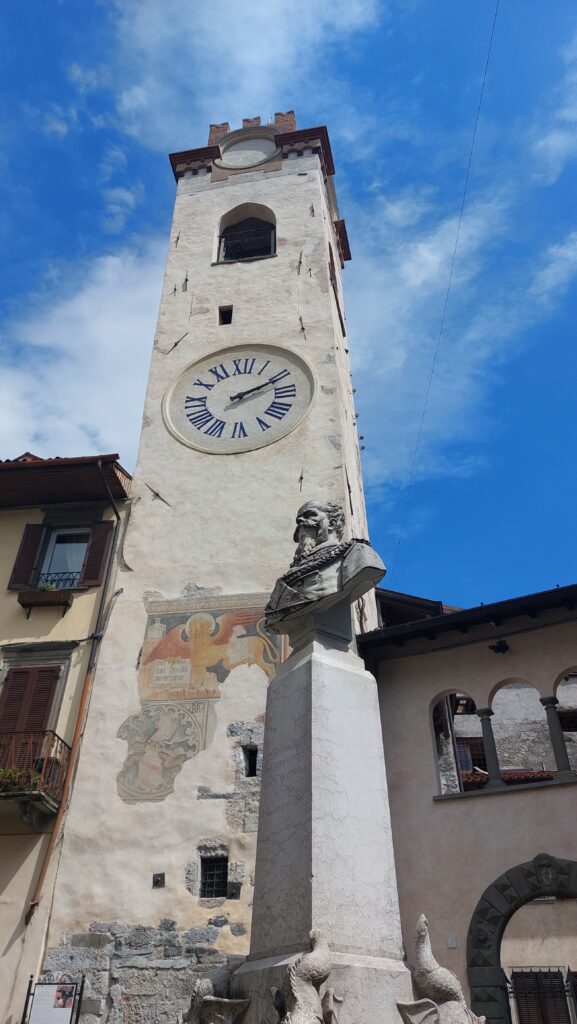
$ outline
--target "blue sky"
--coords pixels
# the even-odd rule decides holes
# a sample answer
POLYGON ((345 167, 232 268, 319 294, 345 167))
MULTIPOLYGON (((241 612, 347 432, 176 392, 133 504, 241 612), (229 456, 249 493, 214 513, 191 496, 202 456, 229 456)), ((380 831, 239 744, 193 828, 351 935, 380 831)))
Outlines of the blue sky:
POLYGON ((570 1, 501 0, 448 307, 410 493, 407 485, 446 293, 460 201, 495 6, 494 0, 252 0, 199 3, 184 0, 6 0, 0 38, 3 85, 0 107, 0 235, 3 245, 0 422, 1 455, 10 458, 27 449, 46 456, 118 450, 128 469, 134 461, 174 192, 166 153, 205 144, 210 120, 239 126, 243 117, 295 108, 299 125, 328 124, 337 168, 336 184, 354 255, 345 273, 350 344, 355 374, 372 540, 389 565, 388 586, 466 606, 577 581, 575 448, 577 280, 577 15, 570 1))

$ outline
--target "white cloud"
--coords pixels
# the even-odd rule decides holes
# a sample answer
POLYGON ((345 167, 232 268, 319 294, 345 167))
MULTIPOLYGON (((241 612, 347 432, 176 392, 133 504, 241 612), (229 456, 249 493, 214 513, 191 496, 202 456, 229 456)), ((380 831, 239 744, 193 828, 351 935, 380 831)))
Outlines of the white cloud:
MULTIPOLYGON (((322 87, 330 99, 339 82, 326 83, 326 58, 335 45, 353 45, 355 33, 372 28, 386 15, 388 5, 376 0, 294 0, 243 0, 214 0, 209 4, 190 4, 175 0, 115 0, 115 40, 108 73, 109 86, 115 90, 118 115, 123 128, 149 146, 163 150, 197 143, 199 132, 206 133, 210 121, 228 120, 238 127, 243 116, 267 116, 309 100, 311 86, 322 87)), ((100 85, 106 78, 102 71, 94 72, 75 63, 69 73, 82 90, 100 85)), ((352 127, 355 116, 342 118, 352 127)))
POLYGON ((75 127, 78 123, 78 113, 75 107, 71 106, 64 108, 57 104, 51 104, 49 109, 44 115, 41 122, 41 128, 45 135, 52 135, 62 138, 66 137, 71 129, 75 127))
POLYGON ((540 121, 533 126, 531 133, 533 140, 533 155, 536 161, 538 177, 546 184, 553 184, 560 176, 568 161, 577 158, 577 33, 562 53, 565 69, 564 78, 554 93, 555 104, 546 110, 540 121))
POLYGON ((104 230, 110 234, 118 234, 124 229, 127 219, 144 197, 144 186, 139 181, 130 188, 120 186, 103 188, 103 196, 105 204, 105 215, 103 223, 104 230))
POLYGON ((99 166, 99 175, 100 179, 103 183, 107 183, 117 174, 125 171, 128 162, 127 157, 124 151, 119 145, 111 144, 105 150, 101 158, 99 166))
POLYGON ((8 325, 2 340, 4 369, 0 378, 0 429, 5 457, 13 457, 28 449, 45 457, 82 455, 94 452, 119 451, 126 467, 131 468, 135 460, 150 353, 162 279, 166 245, 164 238, 99 258, 78 269, 72 293, 49 304, 45 295, 36 297, 31 314, 8 325))
POLYGON ((577 231, 573 231, 560 243, 550 246, 545 255, 545 259, 542 266, 537 269, 529 290, 531 295, 537 300, 545 304, 555 300, 561 292, 567 288, 577 273, 577 231))
MULTIPOLYGON (((372 210, 365 210, 350 223, 355 258, 346 273, 348 310, 360 432, 366 435, 365 470, 369 490, 380 492, 384 484, 404 483, 408 480, 436 350, 455 239, 456 219, 448 216, 428 223, 405 224, 405 217, 396 225, 377 217, 382 204, 377 200, 372 210), (355 235, 362 237, 362 251, 355 243, 355 235)), ((569 231, 562 240, 526 255, 524 261, 502 270, 503 250, 514 216, 512 202, 505 192, 498 198, 471 200, 464 217, 443 334, 438 351, 415 468, 416 479, 445 475, 469 475, 485 464, 486 456, 474 449, 486 426, 492 428, 489 397, 499 379, 500 367, 517 348, 526 331, 553 314, 568 287, 577 280, 577 231, 569 231)))
POLYGON ((102 68, 96 69, 87 68, 76 62, 68 68, 68 76, 71 82, 73 82, 81 93, 86 93, 91 92, 103 86, 107 82, 108 76, 107 70, 102 68))

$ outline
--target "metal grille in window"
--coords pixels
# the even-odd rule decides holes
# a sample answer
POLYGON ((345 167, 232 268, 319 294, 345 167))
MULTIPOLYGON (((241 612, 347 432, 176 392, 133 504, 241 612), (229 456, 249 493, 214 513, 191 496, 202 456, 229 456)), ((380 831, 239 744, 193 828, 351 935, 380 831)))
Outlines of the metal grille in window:
POLYGON ((577 708, 558 708, 558 713, 563 731, 568 732, 577 732, 577 708))
POLYGON ((219 261, 234 261, 261 257, 273 255, 275 251, 275 230, 273 225, 255 218, 250 218, 236 225, 231 226, 225 229, 219 239, 219 261))
POLYGON ((228 857, 201 857, 201 871, 200 898, 219 898, 227 896, 228 869, 228 857))
POLYGON ((458 737, 456 740, 458 767, 461 772, 471 772, 475 767, 485 771, 487 770, 487 765, 483 741, 482 738, 470 737, 472 738, 458 737))

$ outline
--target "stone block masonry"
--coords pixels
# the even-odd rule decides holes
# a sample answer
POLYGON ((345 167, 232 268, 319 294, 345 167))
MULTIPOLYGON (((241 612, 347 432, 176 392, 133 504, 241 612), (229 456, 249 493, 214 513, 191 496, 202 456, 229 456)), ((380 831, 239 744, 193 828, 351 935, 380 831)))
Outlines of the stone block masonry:
POLYGON ((210 978, 216 995, 228 996, 229 976, 245 958, 233 952, 224 952, 214 947, 217 940, 232 946, 246 932, 242 923, 234 921, 233 916, 217 915, 207 919, 207 926, 178 931, 173 920, 164 919, 156 926, 130 926, 116 922, 93 922, 88 932, 69 935, 59 947, 49 949, 45 961, 43 979, 48 981, 55 972, 63 972, 67 978, 79 981, 83 973, 86 978, 81 1018, 84 1024, 134 1024, 142 1022, 158 1024, 174 1024, 189 1008, 194 986, 199 977, 210 978))

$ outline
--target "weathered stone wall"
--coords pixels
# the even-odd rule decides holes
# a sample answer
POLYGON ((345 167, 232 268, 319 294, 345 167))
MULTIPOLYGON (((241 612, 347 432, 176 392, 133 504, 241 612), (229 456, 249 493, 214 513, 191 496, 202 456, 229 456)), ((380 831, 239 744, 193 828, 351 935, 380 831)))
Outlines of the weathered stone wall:
POLYGON ((81 1018, 84 1024, 149 1024, 175 1024, 189 1008, 194 985, 199 977, 210 978, 216 995, 227 996, 229 975, 244 958, 220 952, 216 944, 223 931, 232 936, 244 933, 244 926, 223 915, 207 916, 207 925, 178 932, 174 920, 164 919, 156 926, 130 926, 113 922, 91 922, 88 931, 63 937, 59 946, 48 949, 44 966, 44 980, 50 980, 52 973, 78 981, 85 974, 85 985, 81 1018))

